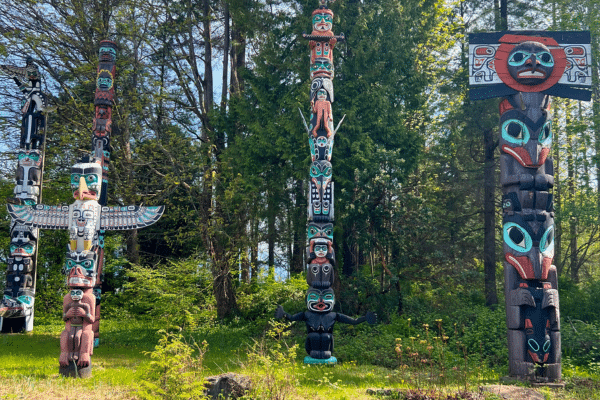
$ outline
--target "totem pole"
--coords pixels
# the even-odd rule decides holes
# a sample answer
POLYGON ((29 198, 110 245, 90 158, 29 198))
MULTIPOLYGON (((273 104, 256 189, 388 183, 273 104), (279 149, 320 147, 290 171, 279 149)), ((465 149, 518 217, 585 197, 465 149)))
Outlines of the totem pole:
POLYGON ((111 114, 114 101, 114 83, 116 52, 116 43, 109 41, 102 41, 100 46, 95 101, 96 110, 93 126, 92 154, 84 157, 71 168, 71 187, 75 201, 71 206, 23 205, 8 205, 9 214, 22 225, 35 228, 68 230, 70 239, 64 270, 67 276, 67 285, 70 291, 63 299, 63 317, 65 328, 61 335, 60 373, 66 376, 91 377, 91 357, 98 331, 99 307, 99 292, 103 261, 104 231, 109 230, 125 230, 142 228, 157 222, 164 210, 164 206, 144 207, 140 206, 106 207, 107 174, 110 151, 111 114))
POLYGON ((553 163, 550 153, 553 136, 550 114, 550 96, 589 101, 591 97, 591 60, 589 32, 548 32, 524 31, 471 34, 469 41, 469 75, 471 100, 503 97, 500 106, 500 166, 503 195, 503 238, 506 316, 508 330, 509 372, 511 376, 540 381, 557 381, 561 379, 561 339, 556 267, 552 265, 554 254, 554 211, 551 191, 554 181, 553 163))
MULTIPOLYGON (((7 65, 0 65, 0 72, 13 78, 15 82, 24 96, 21 109, 22 116, 21 133, 16 178, 17 184, 14 190, 14 196, 6 200, 12 204, 35 205, 41 200, 42 178, 44 160, 43 149, 45 136, 47 100, 41 89, 41 79, 38 68, 31 57, 27 57, 25 67, 18 67, 7 65)), ((0 307, 0 332, 12 332, 30 331, 33 330, 35 287, 37 268, 38 229, 12 221, 10 227, 11 246, 8 260, 7 281, 0 307)))
POLYGON ((376 315, 370 312, 365 316, 355 319, 340 313, 333 312, 335 297, 333 289, 335 258, 333 246, 334 197, 331 158, 334 138, 343 118, 334 130, 332 107, 334 96, 332 80, 334 76, 333 57, 333 50, 337 41, 344 40, 344 35, 337 36, 332 33, 333 12, 327 8, 327 0, 320 0, 320 7, 312 12, 313 31, 310 35, 304 34, 304 38, 309 39, 311 65, 310 70, 311 85, 310 96, 311 119, 309 126, 300 110, 308 136, 312 163, 310 169, 308 208, 307 282, 309 286, 306 303, 308 310, 292 315, 285 312, 282 306, 277 307, 275 318, 286 318, 291 321, 305 321, 308 335, 304 345, 308 354, 303 361, 307 364, 335 364, 338 360, 332 355, 333 347, 333 329, 335 321, 355 325, 366 321, 373 325, 376 321, 376 315))

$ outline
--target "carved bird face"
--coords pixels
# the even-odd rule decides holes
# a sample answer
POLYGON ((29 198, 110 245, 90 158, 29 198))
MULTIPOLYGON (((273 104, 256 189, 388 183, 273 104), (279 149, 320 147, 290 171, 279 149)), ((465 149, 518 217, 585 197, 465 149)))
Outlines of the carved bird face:
POLYGON ((82 200, 99 200, 101 190, 102 172, 102 168, 100 164, 96 162, 87 163, 83 162, 74 165, 71 169, 71 187, 74 192, 73 194, 75 199, 82 200))
POLYGON ((522 279, 547 279, 547 275, 552 263, 554 255, 554 228, 553 219, 545 212, 538 212, 531 221, 516 214, 512 216, 506 216, 504 219, 503 230, 503 244, 505 256, 505 260, 514 267, 522 279))

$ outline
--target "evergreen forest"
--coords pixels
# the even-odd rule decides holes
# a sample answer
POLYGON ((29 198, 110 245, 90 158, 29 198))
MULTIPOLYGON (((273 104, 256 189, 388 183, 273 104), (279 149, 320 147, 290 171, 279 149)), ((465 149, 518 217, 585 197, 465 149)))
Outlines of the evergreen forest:
MULTIPOLYGON (((278 303, 294 314, 305 309, 309 145, 299 111, 309 114, 309 48, 302 34, 309 31, 317 0, 0 0, 0 64, 23 66, 30 55, 40 69, 51 108, 45 144, 43 204, 71 204, 70 167, 90 150, 99 41, 109 38, 118 44, 108 196, 109 205, 165 205, 165 214, 156 224, 138 231, 119 231, 106 234, 100 347, 95 351, 93 379, 81 381, 57 378, 63 295, 67 292, 63 270, 68 233, 46 230, 40 233, 34 333, 0 335, 0 399, 58 398, 123 399, 201 399, 203 378, 230 371, 254 376, 256 385, 250 399, 375 399, 365 389, 391 387, 408 391, 382 398, 439 399, 500 399, 478 387, 498 383, 507 372, 502 235, 498 99, 470 102, 468 88, 468 33, 507 30, 592 31, 593 91, 591 103, 553 97, 554 160, 555 258, 559 278, 564 389, 538 389, 548 399, 599 398, 600 380, 600 85, 600 2, 596 0, 338 0, 332 3, 334 32, 346 34, 334 51, 336 101, 332 104, 336 123, 345 115, 333 148, 335 193, 336 310, 353 317, 376 311, 378 325, 335 326, 337 367, 304 367, 304 325, 273 320, 278 303)), ((0 199, 12 196, 21 123, 21 94, 11 78, 0 77, 0 199)), ((10 244, 10 216, 0 207, 0 290, 4 284, 10 244)))

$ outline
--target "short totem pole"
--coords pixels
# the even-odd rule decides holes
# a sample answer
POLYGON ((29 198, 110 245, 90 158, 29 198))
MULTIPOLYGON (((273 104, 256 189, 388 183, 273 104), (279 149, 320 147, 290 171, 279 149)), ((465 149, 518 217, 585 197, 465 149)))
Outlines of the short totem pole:
MULTIPOLYGON (((27 57, 25 67, 18 67, 7 65, 0 65, 0 73, 12 77, 24 96, 21 109, 22 116, 21 133, 16 178, 17 184, 14 189, 14 196, 6 200, 12 204, 35 205, 41 200, 43 166, 44 162, 43 147, 45 137, 47 100, 41 89, 41 77, 38 68, 31 57, 27 57)), ((33 330, 35 289, 37 266, 38 229, 12 221, 10 227, 10 256, 7 261, 8 266, 6 287, 0 306, 0 332, 18 332, 33 330)))
POLYGON ((96 110, 93 126, 92 154, 84 157, 71 168, 71 187, 75 201, 71 206, 23 205, 8 205, 9 214, 21 224, 35 228, 68 230, 70 239, 67 251, 67 259, 64 269, 67 276, 67 285, 70 291, 63 299, 63 317, 65 328, 61 335, 60 373, 66 376, 87 377, 91 375, 91 357, 94 346, 94 338, 98 334, 99 298, 103 260, 103 239, 105 230, 125 230, 142 228, 157 222, 164 210, 164 206, 146 207, 138 206, 110 207, 106 206, 107 177, 110 148, 111 118, 114 101, 114 87, 116 44, 110 41, 101 41, 95 100, 96 110))
POLYGON ((588 101, 591 97, 591 61, 589 32, 548 32, 524 31, 471 34, 469 41, 469 61, 470 99, 477 100, 498 97, 504 97, 500 104, 500 166, 502 190, 504 268, 510 375, 523 379, 557 381, 561 379, 561 345, 558 288, 556 267, 552 265, 554 254, 554 214, 551 190, 554 182, 553 162, 550 156, 553 134, 550 116, 550 96, 588 101))
POLYGON ((282 306, 278 306, 275 316, 293 321, 305 321, 308 335, 305 344, 307 355, 303 361, 308 364, 334 364, 338 361, 333 355, 333 328, 336 321, 355 325, 366 321, 372 324, 376 323, 376 315, 370 312, 365 316, 355 319, 340 313, 333 312, 335 297, 332 287, 334 279, 335 256, 333 246, 334 196, 331 159, 334 137, 343 119, 334 130, 332 107, 334 96, 332 80, 334 76, 333 50, 337 41, 344 40, 344 35, 337 36, 332 33, 333 12, 327 8, 327 0, 321 0, 319 8, 312 12, 313 31, 310 35, 304 34, 305 39, 309 39, 311 65, 310 70, 311 85, 310 94, 311 117, 309 126, 300 110, 308 136, 312 162, 310 169, 308 214, 307 279, 309 286, 306 303, 308 310, 292 315, 285 312, 282 306))

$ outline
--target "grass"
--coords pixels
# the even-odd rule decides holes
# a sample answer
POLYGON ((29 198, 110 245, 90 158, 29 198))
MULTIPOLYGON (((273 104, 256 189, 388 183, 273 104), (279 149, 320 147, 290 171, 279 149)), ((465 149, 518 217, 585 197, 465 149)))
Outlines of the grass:
MULTIPOLYGON (((429 364, 419 367, 389 368, 361 363, 361 353, 350 354, 336 366, 305 366, 301 361, 304 356, 303 346, 287 350, 303 341, 302 333, 287 339, 256 337, 256 328, 241 324, 213 324, 199 327, 184 333, 187 341, 208 342, 208 350, 203 359, 201 377, 228 372, 248 373, 259 385, 255 397, 259 399, 313 399, 317 400, 372 399, 378 398, 366 393, 369 388, 415 389, 435 394, 439 398, 445 398, 441 393, 455 393, 466 390, 477 393, 480 385, 487 383, 498 384, 503 374, 482 365, 478 368, 469 362, 468 371, 444 369, 445 377, 440 379, 440 369, 429 364)), ((151 361, 150 355, 160 338, 158 331, 164 326, 150 321, 128 320, 103 320, 101 328, 101 346, 93 352, 93 378, 82 380, 64 378, 58 375, 59 337, 63 326, 60 320, 38 318, 33 333, 0 335, 0 400, 33 399, 47 400, 71 398, 86 399, 137 399, 138 382, 147 376, 151 361)), ((600 399, 600 378, 580 367, 572 367, 568 362, 564 365, 567 387, 562 390, 543 388, 535 389, 547 399, 565 400, 570 399, 600 399)), ((498 395, 487 393, 485 399, 499 399, 498 395)), ((353 339, 341 336, 340 341, 353 339)), ((290 333, 283 328, 279 333, 290 333)))

